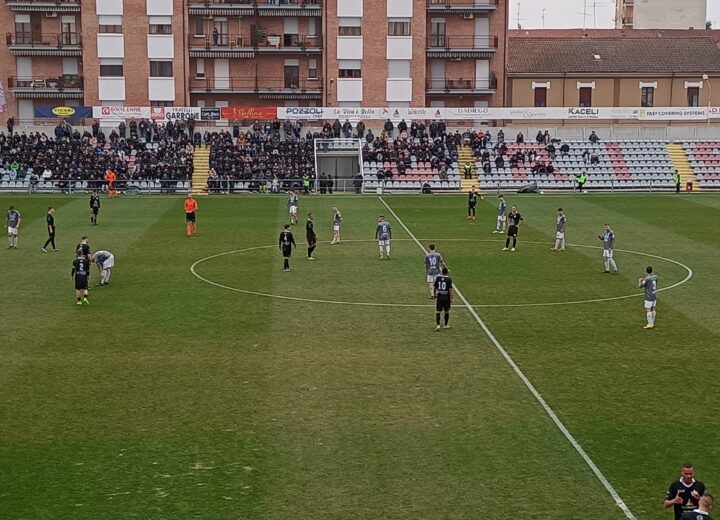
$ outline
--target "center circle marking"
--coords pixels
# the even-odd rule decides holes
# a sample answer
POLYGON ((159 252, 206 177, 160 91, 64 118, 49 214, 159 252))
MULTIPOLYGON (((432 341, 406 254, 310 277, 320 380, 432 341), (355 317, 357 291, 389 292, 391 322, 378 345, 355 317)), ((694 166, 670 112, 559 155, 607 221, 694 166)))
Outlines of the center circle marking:
MULTIPOLYGON (((281 300, 339 305, 348 305, 374 307, 416 308, 435 308, 435 304, 382 303, 372 302, 360 302, 305 298, 274 294, 237 288, 219 283, 204 277, 197 272, 197 266, 204 262, 217 258, 229 255, 278 247, 275 245, 264 245, 223 252, 202 258, 194 262, 190 268, 191 273, 200 280, 216 287, 245 294, 281 300)), ((641 297, 644 293, 633 293, 633 294, 611 297, 582 300, 558 302, 502 304, 478 304, 470 306, 474 308, 512 308, 558 306, 596 303, 641 297)), ((686 276, 681 280, 671 285, 658 289, 658 292, 668 291, 686 283, 693 277, 693 270, 688 266, 678 261, 657 255, 636 251, 619 249, 613 251, 637 255, 664 261, 677 265, 686 271, 686 276)), ((488 242, 497 243, 497 240, 481 239, 442 239, 443 242, 488 242)), ((602 246, 595 246, 576 244, 566 244, 571 247, 602 250, 602 246)), ((342 242, 374 242, 374 239, 358 239, 356 240, 345 240, 342 242)), ((523 244, 547 245, 547 242, 529 241, 523 241, 523 244)), ((393 241, 414 241, 408 237, 403 239, 393 239, 393 241)), ((462 308, 467 306, 463 304, 458 304, 453 307, 462 308)), ((430 241, 430 239, 417 239, 422 242, 430 241)))

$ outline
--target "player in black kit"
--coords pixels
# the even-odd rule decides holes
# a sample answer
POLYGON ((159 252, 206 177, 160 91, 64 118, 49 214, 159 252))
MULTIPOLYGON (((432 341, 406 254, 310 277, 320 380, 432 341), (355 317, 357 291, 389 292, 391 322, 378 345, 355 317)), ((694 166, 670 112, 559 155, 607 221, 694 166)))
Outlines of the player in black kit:
POLYGON ((71 277, 74 281, 75 285, 75 292, 77 301, 77 305, 89 305, 88 295, 89 275, 89 262, 82 249, 78 249, 75 259, 72 266, 71 277))
POLYGON ((317 237, 314 231, 314 225, 313 220, 314 218, 313 213, 308 213, 308 218, 306 224, 306 237, 308 245, 307 252, 307 260, 315 260, 312 256, 313 251, 315 250, 317 241, 317 237))
POLYGON ((682 466, 682 475, 680 479, 675 481, 669 486, 664 503, 666 509, 674 507, 674 520, 681 520, 683 513, 692 511, 698 507, 700 499, 705 493, 705 485, 701 482, 694 479, 694 469, 692 464, 687 463, 682 466))
POLYGON ((294 238, 290 230, 291 227, 290 224, 285 224, 283 230, 280 235, 279 240, 279 248, 283 255, 284 261, 284 265, 283 272, 290 272, 289 260, 291 256, 292 252, 292 248, 296 246, 294 238))
POLYGON ((93 192, 90 198, 90 219, 91 225, 97 225, 97 218, 100 208, 100 198, 96 191, 93 192))
POLYGON ((508 227, 506 243, 503 251, 509 250, 513 252, 516 250, 517 238, 519 227, 523 221, 521 214, 517 210, 517 206, 513 205, 510 213, 508 216, 508 227), (511 238, 512 240, 512 248, 509 249, 511 238))
POLYGON ((440 331, 440 314, 444 311, 444 328, 449 329, 449 315, 452 303, 454 302, 454 291, 452 283, 452 279, 448 276, 448 271, 447 267, 443 267, 441 272, 442 274, 436 278, 434 284, 433 295, 436 299, 436 331, 440 331))
POLYGON ((482 195, 476 191, 474 184, 468 194, 468 213, 467 220, 476 220, 476 207, 478 198, 483 199, 482 195))
POLYGON ((48 234, 48 238, 44 245, 41 249, 42 252, 46 253, 48 252, 47 247, 48 245, 52 245, 52 249, 54 252, 58 251, 55 244, 55 233, 56 231, 54 215, 55 209, 54 207, 49 207, 46 217, 47 229, 48 234))

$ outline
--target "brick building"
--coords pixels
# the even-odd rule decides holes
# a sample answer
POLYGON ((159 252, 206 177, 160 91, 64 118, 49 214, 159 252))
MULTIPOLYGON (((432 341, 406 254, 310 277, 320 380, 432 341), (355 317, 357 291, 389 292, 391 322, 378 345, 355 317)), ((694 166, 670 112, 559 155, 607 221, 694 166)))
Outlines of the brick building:
POLYGON ((713 85, 720 91, 720 31, 635 31, 606 30, 585 32, 577 30, 549 31, 510 31, 508 41, 507 96, 509 106, 526 107, 701 107, 710 105, 713 85))
POLYGON ((6 33, 7 45, 0 49, 0 68, 8 96, 9 113, 26 122, 32 119, 35 105, 218 106, 504 106, 506 89, 504 82, 507 15, 507 0, 60 0, 0 0, 0 28, 6 33))

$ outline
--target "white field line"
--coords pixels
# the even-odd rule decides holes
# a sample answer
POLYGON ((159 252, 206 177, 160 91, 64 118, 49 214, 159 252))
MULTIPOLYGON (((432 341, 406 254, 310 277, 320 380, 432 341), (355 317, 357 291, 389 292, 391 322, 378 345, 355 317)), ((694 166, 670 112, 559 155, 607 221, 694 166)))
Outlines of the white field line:
MULTIPOLYGON (((553 410, 500 343, 492 332, 469 303, 460 290, 454 285, 455 293, 463 302, 471 314, 498 351, 507 362, 565 437, 581 457, 608 492, 616 504, 622 511, 628 520, 637 520, 634 515, 602 472, 569 431, 553 410)), ((380 202, 385 206, 399 224, 423 252, 427 252, 424 247, 389 205, 385 202, 383 198, 379 197, 380 202)))
MULTIPOLYGON (((384 303, 342 301, 319 299, 312 299, 273 294, 237 288, 218 283, 204 277, 197 272, 197 266, 202 263, 216 258, 239 253, 264 249, 276 248, 273 244, 223 252, 199 259, 191 265, 190 270, 194 276, 204 282, 214 286, 235 292, 270 298, 292 301, 341 305, 350 305, 376 307, 402 307, 429 308, 434 307, 434 304, 384 303)), ((558 302, 521 303, 509 304, 474 304, 473 308, 493 308, 498 307, 502 308, 541 307, 571 305, 606 302, 639 297, 645 293, 639 292, 633 294, 611 297, 593 299, 558 302)), ((678 265, 686 270, 685 278, 669 286, 658 289, 658 292, 670 290, 687 282, 692 278, 693 272, 691 268, 675 260, 651 254, 629 250, 615 249, 615 251, 639 255, 663 260, 678 265)), ((481 239, 474 240, 470 239, 441 239, 445 242, 458 241, 487 242, 498 242, 497 240, 481 239)), ((575 244, 567 244, 568 246, 595 249, 601 249, 601 246, 594 246, 575 244)), ((343 242, 374 242, 374 239, 354 239, 343 242)), ((546 245, 546 242, 523 241, 523 244, 535 244, 546 245)), ((413 240, 409 239, 393 239, 394 241, 413 240)), ((432 239, 422 239, 428 241, 432 239)))

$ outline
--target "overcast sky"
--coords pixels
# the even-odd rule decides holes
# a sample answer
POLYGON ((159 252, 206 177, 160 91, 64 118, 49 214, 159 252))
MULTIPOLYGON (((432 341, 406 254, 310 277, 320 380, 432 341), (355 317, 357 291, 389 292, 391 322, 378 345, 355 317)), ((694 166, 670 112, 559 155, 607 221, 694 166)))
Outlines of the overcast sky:
MULTIPOLYGON (((543 28, 542 16, 545 9, 545 28, 583 28, 583 6, 587 4, 587 14, 585 21, 585 28, 614 28, 615 0, 519 0, 520 6, 520 23, 523 29, 543 28)), ((713 21, 713 28, 720 28, 720 0, 708 0, 708 9, 707 18, 713 21)), ((510 12, 510 28, 517 28, 518 19, 518 0, 508 0, 510 12)))

